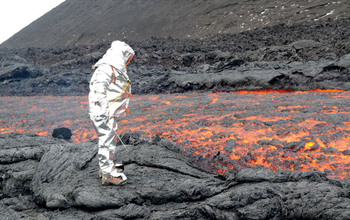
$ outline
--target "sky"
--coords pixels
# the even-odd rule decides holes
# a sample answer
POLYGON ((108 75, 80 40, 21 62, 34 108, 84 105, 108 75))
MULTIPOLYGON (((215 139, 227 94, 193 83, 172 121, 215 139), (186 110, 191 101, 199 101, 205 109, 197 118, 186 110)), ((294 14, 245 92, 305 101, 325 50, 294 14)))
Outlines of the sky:
POLYGON ((60 4, 66 0, 0 0, 0 28, 1 26, 0 35, 0 44, 5 41, 19 31, 52 9, 60 4))

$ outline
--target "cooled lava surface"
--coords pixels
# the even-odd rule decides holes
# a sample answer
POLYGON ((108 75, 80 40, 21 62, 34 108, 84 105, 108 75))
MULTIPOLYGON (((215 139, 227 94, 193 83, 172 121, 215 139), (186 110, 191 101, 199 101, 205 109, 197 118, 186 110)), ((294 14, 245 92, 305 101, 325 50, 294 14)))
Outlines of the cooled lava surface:
MULTIPOLYGON (((269 90, 260 91, 245 91, 222 93, 191 93, 148 95, 135 95, 131 101, 130 112, 126 117, 119 120, 118 133, 130 130, 150 139, 157 136, 171 140, 181 147, 184 153, 191 156, 195 164, 210 171, 222 174, 228 171, 246 168, 263 166, 274 171, 281 170, 314 171, 324 172, 331 178, 350 180, 350 156, 349 144, 350 134, 350 123, 349 119, 350 109, 350 91, 330 90, 294 91, 281 90, 277 91, 269 90)), ((67 127, 72 130, 74 142, 83 142, 97 138, 88 115, 88 96, 37 96, 33 97, 0 97, 1 106, 8 106, 0 109, 0 130, 2 134, 11 132, 35 134, 46 136, 51 136, 52 130, 58 127, 67 127)))

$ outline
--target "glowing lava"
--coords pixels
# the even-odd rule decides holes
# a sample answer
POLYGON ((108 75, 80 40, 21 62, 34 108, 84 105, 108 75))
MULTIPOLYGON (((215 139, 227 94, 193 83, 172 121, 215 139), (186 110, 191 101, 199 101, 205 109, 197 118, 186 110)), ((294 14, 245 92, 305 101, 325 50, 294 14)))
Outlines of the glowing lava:
MULTIPOLYGON (((239 169, 243 167, 265 166, 273 170, 283 169, 307 171, 315 170, 325 172, 331 177, 342 179, 350 179, 350 122, 349 118, 350 110, 350 92, 335 90, 318 90, 293 92, 284 90, 280 91, 264 90, 260 91, 244 91, 225 93, 194 93, 163 95, 135 95, 131 102, 130 113, 127 117, 119 119, 119 133, 128 130, 141 133, 145 136, 151 138, 157 134, 161 137, 169 139, 173 141, 184 148, 184 152, 199 156, 198 164, 213 166, 218 173, 223 173, 231 169, 239 169)), ((74 142, 86 141, 97 137, 89 120, 87 96, 51 96, 47 97, 37 96, 35 97, 0 97, 1 106, 0 133, 18 132, 23 133, 35 133, 39 135, 49 136, 54 128, 64 126, 72 129, 74 142)))

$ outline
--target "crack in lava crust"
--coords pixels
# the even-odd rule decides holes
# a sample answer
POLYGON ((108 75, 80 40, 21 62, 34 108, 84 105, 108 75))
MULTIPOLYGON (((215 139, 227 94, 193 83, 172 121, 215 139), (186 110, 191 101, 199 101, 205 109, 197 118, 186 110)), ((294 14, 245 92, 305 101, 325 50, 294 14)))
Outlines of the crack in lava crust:
MULTIPOLYGON (((184 153, 193 155, 197 164, 215 172, 222 174, 230 170, 235 170, 245 167, 263 166, 273 170, 284 169, 306 171, 316 170, 327 173, 330 177, 349 180, 350 160, 350 122, 349 118, 350 110, 349 102, 350 92, 334 90, 320 90, 292 92, 288 91, 245 91, 225 93, 197 93, 146 95, 135 95, 131 102, 130 113, 127 117, 119 119, 119 133, 128 130, 141 133, 146 137, 151 138, 157 134, 162 138, 169 139, 183 147, 184 153)), ((0 133, 28 133, 49 136, 54 128, 65 126, 70 128, 73 133, 73 141, 78 142, 90 140, 97 137, 88 116, 88 103, 87 96, 37 96, 33 97, 0 97, 1 108, 0 113, 0 133)))

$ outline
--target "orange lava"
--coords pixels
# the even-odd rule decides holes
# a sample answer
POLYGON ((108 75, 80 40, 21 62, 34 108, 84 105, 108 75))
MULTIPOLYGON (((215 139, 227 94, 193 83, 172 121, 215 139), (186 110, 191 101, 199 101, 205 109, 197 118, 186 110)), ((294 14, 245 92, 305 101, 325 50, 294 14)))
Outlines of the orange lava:
MULTIPOLYGON (((290 170, 311 171, 315 170, 327 173, 329 177, 350 180, 350 107, 349 102, 350 92, 337 90, 317 90, 308 91, 272 90, 250 91, 242 91, 226 93, 197 93, 150 95, 136 95, 132 98, 129 116, 119 119, 118 132, 129 130, 142 133, 146 137, 152 138, 156 134, 163 138, 170 139, 184 148, 184 153, 189 153, 200 156, 205 159, 211 164, 216 164, 216 172, 223 173, 231 169, 239 169, 245 166, 263 166, 275 171, 279 169, 290 170), (217 155, 221 155, 221 160, 216 162, 213 158, 217 155)), ((53 96, 47 97, 37 96, 35 97, 0 97, 1 110, 0 111, 0 134, 15 132, 36 134, 46 136, 50 136, 54 128, 65 126, 72 130, 74 142, 81 142, 93 139, 97 137, 88 116, 88 105, 87 96, 53 96)))

